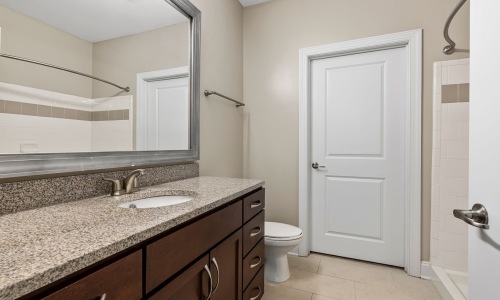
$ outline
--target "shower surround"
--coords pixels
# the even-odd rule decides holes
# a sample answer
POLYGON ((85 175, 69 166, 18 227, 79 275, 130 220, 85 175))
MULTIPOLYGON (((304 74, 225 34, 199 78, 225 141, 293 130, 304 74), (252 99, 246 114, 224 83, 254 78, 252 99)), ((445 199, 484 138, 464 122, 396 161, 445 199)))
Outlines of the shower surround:
POLYGON ((434 107, 432 169, 431 226, 431 264, 436 275, 439 290, 449 295, 443 295, 445 299, 467 299, 467 289, 468 236, 466 224, 453 216, 453 209, 469 209, 468 198, 469 134, 469 59, 462 59, 439 62, 434 63, 434 107))

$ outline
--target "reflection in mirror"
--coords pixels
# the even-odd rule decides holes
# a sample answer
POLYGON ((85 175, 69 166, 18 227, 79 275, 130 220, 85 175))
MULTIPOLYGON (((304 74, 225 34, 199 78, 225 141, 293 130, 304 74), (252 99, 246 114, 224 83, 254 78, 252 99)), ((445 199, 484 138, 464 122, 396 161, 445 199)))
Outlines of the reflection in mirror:
POLYGON ((190 140, 189 53, 190 27, 189 20, 163 0, 110 0, 104 1, 60 0, 0 0, 0 52, 30 59, 74 70, 104 79, 120 86, 130 88, 129 93, 111 85, 74 74, 38 65, 0 57, 0 154, 37 153, 95 152, 143 150, 191 150, 190 140))

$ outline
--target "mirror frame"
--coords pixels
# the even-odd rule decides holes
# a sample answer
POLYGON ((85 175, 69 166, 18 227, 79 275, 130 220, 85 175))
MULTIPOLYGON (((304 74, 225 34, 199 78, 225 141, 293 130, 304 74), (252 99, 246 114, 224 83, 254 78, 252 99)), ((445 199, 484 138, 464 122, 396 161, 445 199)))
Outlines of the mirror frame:
POLYGON ((151 165, 183 163, 199 160, 200 122, 200 72, 201 12, 188 0, 164 0, 190 20, 190 56, 189 60, 190 78, 190 146, 190 150, 142 151, 92 152, 58 153, 28 154, 0 154, 0 181, 7 178, 34 177, 55 174, 70 173, 145 166, 151 165))

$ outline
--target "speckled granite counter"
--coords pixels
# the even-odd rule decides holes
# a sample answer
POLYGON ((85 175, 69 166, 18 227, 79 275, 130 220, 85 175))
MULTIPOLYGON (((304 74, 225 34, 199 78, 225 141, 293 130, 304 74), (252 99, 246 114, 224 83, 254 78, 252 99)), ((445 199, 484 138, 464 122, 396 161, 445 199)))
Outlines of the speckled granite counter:
POLYGON ((103 196, 71 202, 0 216, 0 299, 14 299, 26 294, 93 264, 103 259, 137 244, 249 192, 263 185, 262 180, 206 177, 198 177, 149 187, 134 194, 117 197, 103 196), (126 209, 117 207, 122 203, 146 197, 164 195, 166 191, 187 191, 197 193, 194 200, 173 206, 147 209, 126 209))

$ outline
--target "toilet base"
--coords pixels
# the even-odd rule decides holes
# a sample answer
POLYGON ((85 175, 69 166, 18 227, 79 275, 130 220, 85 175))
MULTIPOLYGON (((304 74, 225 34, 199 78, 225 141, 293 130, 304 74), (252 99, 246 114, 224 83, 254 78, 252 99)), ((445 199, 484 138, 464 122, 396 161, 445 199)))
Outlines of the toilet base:
POLYGON ((272 257, 269 256, 268 251, 266 251, 265 274, 265 279, 269 281, 276 282, 283 282, 289 279, 290 275, 287 253, 280 255, 272 257))

